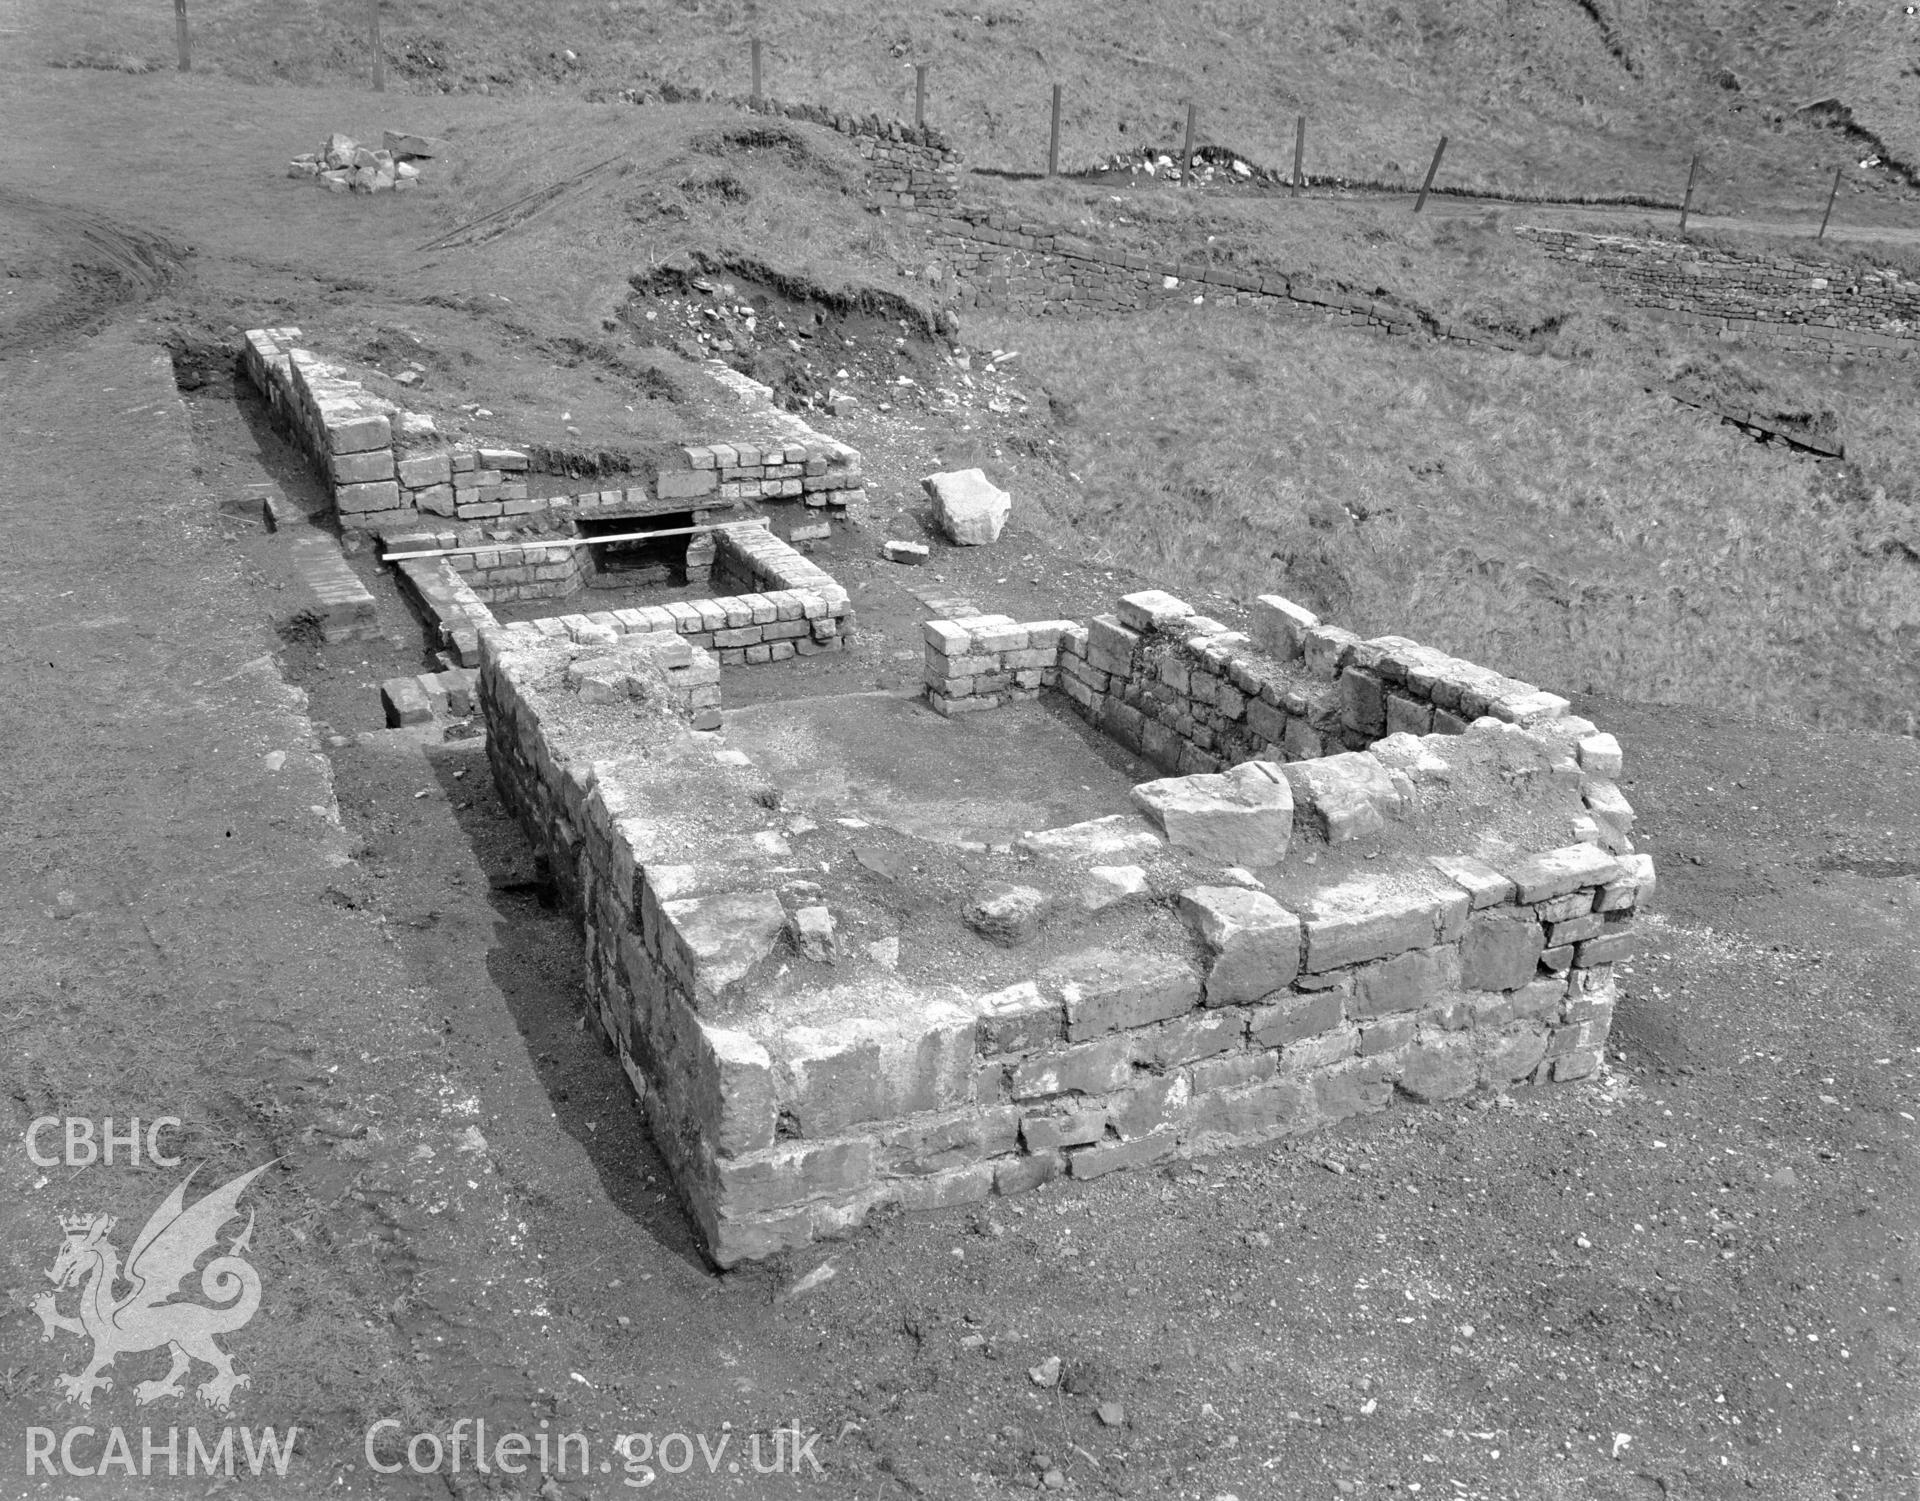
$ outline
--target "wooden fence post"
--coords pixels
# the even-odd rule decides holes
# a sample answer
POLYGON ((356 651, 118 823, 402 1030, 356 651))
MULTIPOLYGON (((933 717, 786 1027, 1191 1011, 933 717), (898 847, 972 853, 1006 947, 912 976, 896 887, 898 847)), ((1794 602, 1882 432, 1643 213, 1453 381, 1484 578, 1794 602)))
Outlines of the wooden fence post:
POLYGON ((1448 137, 1443 134, 1439 139, 1436 149, 1412 211, 1417 214, 1422 210, 1427 199, 1448 143, 1448 137))
POLYGON ((1700 157, 1697 152, 1692 159, 1680 214, 1679 231, 1683 237, 1685 233, 1700 162, 1700 157))
POLYGON ((1292 179, 1290 185, 1290 196, 1298 197, 1303 183, 1303 162, 1306 127, 1306 116, 1302 113, 1296 117, 1296 125, 1292 179))
POLYGON ((1061 123, 1062 101, 1063 86, 1057 83, 1052 86, 1050 136, 1047 161, 1047 177, 1057 176, 1061 123))
POLYGON ((751 41, 751 82, 750 103, 756 107, 760 106, 763 96, 763 56, 762 41, 756 38, 751 41))
POLYGON ((1816 239, 1823 240, 1830 218, 1844 170, 1844 166, 1836 168, 1833 181, 1816 239))
POLYGON ((176 35, 178 62, 178 72, 191 72, 191 60, 187 0, 174 0, 176 23, 176 35))
POLYGON ((916 76, 915 85, 915 124, 917 128, 924 128, 927 77, 929 64, 919 62, 915 67, 916 76))
POLYGON ((1185 137, 1181 159, 1182 182, 1185 187, 1193 181, 1193 156, 1196 128, 1197 106, 1189 102, 1186 118, 1185 137))
POLYGON ((385 92, 384 56, 381 33, 380 0, 369 0, 369 37, 372 60, 372 88, 374 92, 385 92))

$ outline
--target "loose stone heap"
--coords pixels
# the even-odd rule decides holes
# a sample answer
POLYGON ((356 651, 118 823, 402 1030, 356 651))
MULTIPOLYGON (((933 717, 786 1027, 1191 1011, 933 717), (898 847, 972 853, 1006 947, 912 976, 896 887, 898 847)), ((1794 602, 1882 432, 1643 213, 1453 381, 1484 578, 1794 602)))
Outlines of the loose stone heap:
MULTIPOLYGON (((591 994, 689 1211, 720 1264, 764 1256, 846 1229, 880 1206, 935 1207, 1318 1128, 1358 1112, 1589 1075, 1598 1067, 1637 906, 1653 888, 1652 862, 1632 849, 1616 743, 1553 696, 1402 642, 1360 642, 1269 596, 1260 643, 1211 628, 1181 602, 1153 592, 1125 599, 1111 625, 1133 639, 1101 646, 1102 699, 1123 706, 1134 681, 1151 684, 1177 774, 1136 787, 1133 810, 1027 836, 1016 849, 964 856, 974 890, 930 947, 842 942, 841 926, 873 922, 873 831, 865 821, 783 817, 748 757, 673 720, 585 702, 570 686, 604 648, 586 635, 483 631, 480 694, 497 782, 584 920, 591 994), (1315 735, 1311 756, 1226 735, 1192 711, 1205 692, 1215 716, 1311 675, 1327 692, 1297 716, 1315 735)), ((996 655, 992 673, 1049 672, 1064 691, 1083 627, 967 621, 929 626, 929 664, 996 655), (1016 666, 1013 652, 1047 653, 1054 668, 1016 666)), ((916 841, 913 863, 960 862, 952 848, 916 841)))
POLYGON ((320 151, 296 156, 289 164, 289 176, 315 177, 322 186, 333 192, 376 192, 414 188, 420 175, 413 161, 436 155, 437 145, 421 137, 386 131, 380 148, 365 147, 342 133, 333 133, 320 151))

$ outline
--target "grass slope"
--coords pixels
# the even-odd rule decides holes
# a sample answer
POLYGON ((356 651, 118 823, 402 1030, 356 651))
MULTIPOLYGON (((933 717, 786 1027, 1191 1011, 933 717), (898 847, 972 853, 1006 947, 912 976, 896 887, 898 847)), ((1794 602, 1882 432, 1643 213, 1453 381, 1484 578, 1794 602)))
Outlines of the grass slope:
POLYGON ((1864 458, 1847 480, 1647 392, 1632 360, 1502 356, 1194 309, 1122 321, 989 325, 982 333, 1019 346, 1023 366, 1066 419, 1061 461, 1076 479, 1052 521, 1060 541, 1096 536, 1095 560, 1121 561, 1179 587, 1224 592, 1241 600, 1278 588, 1363 634, 1405 634, 1554 687, 1760 710, 1799 722, 1907 727, 1920 635, 1920 537, 1906 446, 1911 386, 1863 379, 1848 405, 1853 446, 1864 458))
MULTIPOLYGON (((1294 114, 1310 117, 1309 171, 1355 178, 1417 181, 1438 133, 1451 135, 1446 180, 1457 185, 1544 194, 1676 194, 1691 151, 1709 154, 1702 206, 1808 199, 1834 164, 1861 156, 1857 143, 1788 123, 1793 104, 1836 93, 1911 160, 1920 158, 1902 79, 1920 29, 1897 5, 1787 3, 1758 12, 1720 0, 1328 0, 1278 7, 1252 0, 1198 0, 1176 9, 1135 0, 1086 7, 1055 0, 989 0, 908 10, 876 0, 765 6, 746 0, 687 0, 649 7, 624 0, 553 0, 534 9, 493 0, 390 0, 383 26, 391 87, 420 90, 623 89, 651 79, 742 94, 749 88, 748 37, 764 37, 770 93, 910 116, 915 62, 932 65, 930 118, 952 132, 976 164, 1031 171, 1044 160, 1050 85, 1065 86, 1063 160, 1083 165, 1126 145, 1176 146, 1188 101, 1201 106, 1203 135, 1272 164, 1290 163, 1294 114)), ((365 6, 193 0, 196 65, 252 81, 344 82, 368 77, 365 6)), ((44 61, 144 59, 171 66, 174 34, 164 7, 124 0, 78 0, 55 9, 43 0, 33 9, 35 51, 44 61)))
MULTIPOLYGON (((852 208, 864 166, 849 142, 829 131, 791 131, 776 149, 752 148, 737 136, 757 126, 725 105, 643 110, 567 99, 381 98, 350 89, 252 87, 210 74, 138 76, 35 68, 3 80, 22 84, 0 109, 18 163, 13 179, 48 200, 111 202, 114 217, 194 248, 185 275, 155 307, 156 318, 217 339, 226 329, 293 323, 320 349, 397 369, 410 360, 428 367, 423 386, 388 391, 451 420, 459 403, 479 403, 495 415, 485 436, 591 451, 700 439, 731 421, 732 401, 670 349, 640 350, 610 325, 630 293, 628 278, 682 248, 726 245, 832 287, 851 282, 905 286, 900 270, 916 262, 917 232, 852 208), (403 126, 450 140, 452 152, 424 167, 423 188, 407 195, 334 195, 284 173, 289 154, 316 148, 333 129, 377 142, 382 126, 403 126), (428 251, 421 246, 599 161, 622 161, 485 243, 428 251)), ((0 275, 16 268, 0 243, 0 275)))

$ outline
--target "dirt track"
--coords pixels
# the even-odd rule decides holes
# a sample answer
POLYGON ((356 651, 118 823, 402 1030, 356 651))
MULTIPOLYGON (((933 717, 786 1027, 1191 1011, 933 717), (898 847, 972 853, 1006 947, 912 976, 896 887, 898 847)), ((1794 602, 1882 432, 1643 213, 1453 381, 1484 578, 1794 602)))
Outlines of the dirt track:
POLYGON ((0 356, 47 347, 96 328, 120 305, 146 297, 179 269, 180 253, 160 237, 126 229, 99 214, 45 202, 16 189, 0 186, 0 225, 6 226, 0 252, 23 264, 10 265, 11 279, 26 283, 7 294, 22 297, 22 306, 9 305, 0 323, 0 356))
MULTIPOLYGON (((377 677, 420 661, 421 641, 389 591, 380 646, 316 651, 271 633, 280 561, 238 501, 252 484, 301 485, 288 453, 219 379, 183 406, 135 305, 98 335, 4 348, 0 496, 12 565, 0 593, 6 923, 1 1008, 17 1144, 35 1116, 175 1115, 206 1186, 267 1160, 252 1245, 266 1301, 229 1346, 251 1379, 231 1420, 311 1431, 281 1491, 362 1490, 364 1425, 391 1414, 407 1433, 470 1416, 533 1433, 542 1417, 592 1436, 596 1460, 614 1433, 818 1432, 819 1481, 701 1473, 659 1476, 668 1494, 980 1495, 1058 1481, 1081 1495, 1344 1496, 1910 1496, 1919 1459, 1910 1296, 1920 960, 1920 756, 1914 743, 1609 703, 1590 709, 1628 744, 1633 796, 1662 872, 1657 944, 1637 966, 1614 1035, 1622 1067, 1601 1085, 1522 1094, 1485 1111, 1398 1111, 1292 1147, 886 1224, 797 1264, 717 1278, 702 1268, 635 1124, 618 1068, 581 1027, 572 933, 538 902, 524 844, 502 815, 472 741, 425 753, 386 740, 316 745, 309 711, 340 732, 369 727, 377 677), (794 1299, 782 1292, 821 1265, 836 1274, 794 1299), (1049 1355, 1064 1361, 1059 1385, 1028 1376, 1049 1355)), ((34 1167, 19 1144, 0 1157, 6 1194, 0 1494, 188 1495, 186 1482, 26 1478, 26 1429, 84 1421, 54 1386, 86 1349, 73 1335, 45 1345, 26 1299, 45 1288, 63 1213, 112 1212, 121 1249, 178 1174, 120 1167, 34 1167)), ((87 1422, 219 1425, 192 1401, 136 1408, 130 1389, 163 1363, 130 1355, 87 1422)), ((911 646, 915 608, 884 576, 863 618, 876 671, 911 646)), ((986 557, 955 564, 945 584, 988 610, 1013 599, 986 557)), ((16 197, 0 218, 49 254, 83 223, 22 214, 16 197)), ((448 1495, 447 1481, 397 1475, 375 1493, 448 1495)), ((564 1496, 624 1494, 616 1472, 558 1486, 564 1496)))

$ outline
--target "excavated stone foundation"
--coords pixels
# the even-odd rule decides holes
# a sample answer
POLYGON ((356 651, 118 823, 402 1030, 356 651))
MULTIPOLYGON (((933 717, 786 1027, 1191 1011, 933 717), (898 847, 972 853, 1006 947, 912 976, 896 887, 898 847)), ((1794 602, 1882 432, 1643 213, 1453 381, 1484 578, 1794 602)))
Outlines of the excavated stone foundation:
POLYGON ((1303 1132, 1367 1111, 1584 1077, 1599 1067, 1637 905, 1653 887, 1652 861, 1633 849, 1617 744, 1555 696, 1393 636, 1365 642, 1269 595, 1250 638, 1149 592, 1086 625, 981 617, 926 625, 927 699, 860 694, 812 708, 763 706, 707 732, 720 673, 712 650, 683 630, 613 631, 588 620, 480 629, 480 693, 497 782, 581 918, 595 1008, 712 1259, 727 1266, 848 1230, 880 1207, 932 1208, 1303 1132), (1035 785, 1050 775, 1075 786, 1074 821, 999 840, 965 836, 965 807, 1062 808, 1035 785), (891 800, 829 776, 783 786, 775 748, 895 766, 905 790, 891 800), (1069 714, 1168 773, 1133 786, 1081 773, 1069 714), (1020 756, 1041 729, 1055 737, 1039 762, 1020 756))

